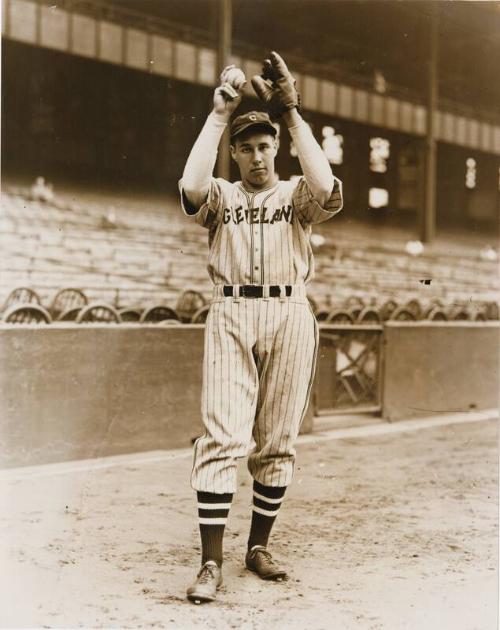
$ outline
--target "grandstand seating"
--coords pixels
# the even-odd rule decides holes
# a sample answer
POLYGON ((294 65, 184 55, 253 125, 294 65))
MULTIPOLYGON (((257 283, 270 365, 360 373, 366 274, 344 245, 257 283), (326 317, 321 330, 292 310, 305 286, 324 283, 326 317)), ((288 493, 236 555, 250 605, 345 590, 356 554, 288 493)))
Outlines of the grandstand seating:
POLYGON ((3 322, 10 324, 47 324, 51 323, 52 319, 49 312, 43 307, 34 303, 26 303, 22 304, 14 304, 7 309, 3 315, 3 322))
POLYGON ((205 323, 208 313, 209 309, 209 305, 204 305, 206 306, 203 306, 194 313, 191 320, 191 323, 198 324, 205 323))
POLYGON ((39 295, 32 289, 28 287, 15 287, 9 294, 6 299, 2 308, 3 312, 11 306, 19 304, 27 304, 32 303, 40 305, 41 301, 39 295))
POLYGON ((118 312, 110 305, 103 303, 91 303, 81 309, 76 318, 76 323, 99 323, 104 324, 121 323, 121 318, 118 312))
MULTIPOLYGON (((183 217, 173 199, 169 201, 164 212, 149 212, 140 206, 116 209, 115 219, 104 227, 102 221, 109 207, 109 200, 100 204, 98 199, 83 205, 57 198, 53 204, 30 200, 26 190, 7 186, 3 192, 0 219, 1 248, 0 261, 0 304, 17 287, 30 287, 36 291, 42 304, 50 305, 59 290, 77 287, 82 290, 88 302, 108 303, 118 311, 125 308, 145 308, 160 304, 175 306, 180 320, 186 322, 211 298, 211 284, 206 271, 207 233, 183 217), (182 305, 179 300, 188 287, 192 292, 182 305)), ((315 250, 316 276, 309 289, 320 319, 326 319, 333 309, 345 309, 354 322, 368 308, 377 312, 383 322, 403 307, 416 319, 436 308, 453 319, 459 316, 471 319, 498 317, 498 282, 496 262, 481 260, 479 243, 457 242, 453 238, 430 245, 419 258, 407 254, 403 246, 408 235, 395 228, 375 228, 350 222, 332 221, 315 227, 325 236, 325 244, 315 250)), ((54 320, 71 307, 86 306, 82 303, 64 307, 47 306, 54 320)), ((376 316, 371 313, 370 320, 375 322, 376 316)))
POLYGON ((206 301, 202 294, 199 292, 191 290, 187 290, 180 295, 176 305, 176 309, 182 322, 190 322, 197 313, 206 305, 206 301))
POLYGON ((140 318, 140 323, 160 323, 170 319, 179 320, 178 315, 175 310, 169 307, 161 305, 157 305, 149 308, 145 310, 142 314, 140 318))
POLYGON ((82 309, 81 307, 70 307, 59 314, 56 321, 63 322, 73 322, 77 321, 78 316, 82 309))
POLYGON ((57 292, 53 299, 49 310, 53 318, 57 319, 63 314, 68 317, 69 313, 80 309, 88 304, 88 299, 82 290, 73 288, 66 288, 57 292))
MULTIPOLYGON (((50 311, 40 304, 29 301, 31 295, 24 286, 21 291, 15 290, 20 299, 13 303, 10 295, 8 300, 9 306, 0 312, 0 321, 14 323, 51 323, 52 321, 81 323, 85 322, 158 324, 205 323, 210 304, 205 304, 188 315, 188 311, 159 304, 145 308, 135 308, 127 307, 117 310, 110 304, 103 302, 89 302, 82 291, 78 292, 86 302, 83 306, 71 306, 61 311, 55 311, 56 316, 52 317, 50 311)), ((447 309, 433 303, 425 309, 415 300, 405 303, 399 304, 393 300, 388 301, 392 310, 388 310, 386 302, 380 307, 368 306, 361 309, 348 298, 342 308, 333 307, 329 309, 321 308, 313 310, 318 321, 338 325, 378 325, 388 320, 405 321, 415 321, 419 320, 440 321, 462 320, 471 321, 498 320, 498 306, 495 302, 477 303, 468 306, 451 304, 447 309)), ((189 290, 180 295, 178 302, 181 306, 192 299, 193 291, 189 290)))
POLYGON ((139 322, 141 319, 142 309, 137 309, 125 307, 119 310, 119 312, 122 322, 139 322))
POLYGON ((356 319, 352 312, 344 309, 333 309, 326 317, 326 323, 349 324, 353 324, 356 319))

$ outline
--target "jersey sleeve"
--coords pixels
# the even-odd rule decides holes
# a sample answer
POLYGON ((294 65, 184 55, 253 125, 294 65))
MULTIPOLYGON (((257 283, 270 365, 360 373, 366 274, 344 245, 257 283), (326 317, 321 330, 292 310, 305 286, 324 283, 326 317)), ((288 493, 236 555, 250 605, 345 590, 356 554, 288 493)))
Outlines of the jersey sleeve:
POLYGON ((313 224, 325 221, 331 218, 341 210, 343 205, 342 183, 338 178, 334 177, 334 185, 330 197, 323 207, 315 200, 305 178, 301 176, 292 194, 292 203, 294 210, 302 224, 313 224))
POLYGON ((183 187, 182 178, 179 182, 179 189, 182 209, 185 215, 192 219, 198 224, 203 227, 210 228, 218 223, 223 212, 224 204, 224 187, 225 181, 220 179, 212 178, 210 184, 209 190, 206 201, 197 209, 190 204, 183 187))

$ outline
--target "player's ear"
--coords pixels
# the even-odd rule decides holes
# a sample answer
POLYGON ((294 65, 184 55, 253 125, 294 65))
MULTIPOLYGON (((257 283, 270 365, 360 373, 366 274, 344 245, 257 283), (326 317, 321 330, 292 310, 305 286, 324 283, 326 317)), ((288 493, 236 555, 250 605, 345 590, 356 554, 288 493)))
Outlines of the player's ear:
POLYGON ((280 143, 280 138, 278 134, 274 137, 274 144, 276 151, 279 149, 280 143))
POLYGON ((235 154, 236 156, 236 147, 232 144, 230 144, 230 152, 232 159, 236 161, 235 154))

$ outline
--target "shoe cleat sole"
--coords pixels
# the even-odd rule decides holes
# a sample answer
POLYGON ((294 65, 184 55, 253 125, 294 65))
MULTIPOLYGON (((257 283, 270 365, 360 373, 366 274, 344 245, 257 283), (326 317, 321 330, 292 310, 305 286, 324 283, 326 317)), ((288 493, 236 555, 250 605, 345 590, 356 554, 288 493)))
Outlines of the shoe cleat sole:
POLYGON ((246 568, 250 571, 257 575, 259 578, 264 580, 282 582, 288 580, 288 574, 284 572, 273 573, 266 575, 261 575, 254 567, 247 566, 246 568))
POLYGON ((202 597, 195 595, 189 595, 188 594, 187 599, 196 605, 200 605, 204 603, 209 603, 215 601, 215 598, 207 597, 202 597))
POLYGON ((281 574, 271 574, 266 576, 262 576, 261 575, 262 579, 270 581, 282 582, 286 581, 287 577, 286 574, 285 574, 279 573, 281 574))

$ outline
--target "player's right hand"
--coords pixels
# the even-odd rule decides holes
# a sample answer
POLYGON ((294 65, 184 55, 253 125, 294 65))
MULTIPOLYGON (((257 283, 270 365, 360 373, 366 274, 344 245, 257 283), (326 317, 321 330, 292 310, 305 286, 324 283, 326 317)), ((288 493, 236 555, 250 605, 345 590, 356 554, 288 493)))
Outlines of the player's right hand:
POLYGON ((231 115, 241 102, 243 93, 243 89, 246 83, 245 75, 237 69, 235 65, 230 65, 223 70, 220 76, 220 85, 215 89, 213 101, 214 105, 214 111, 219 114, 226 114, 231 115))

